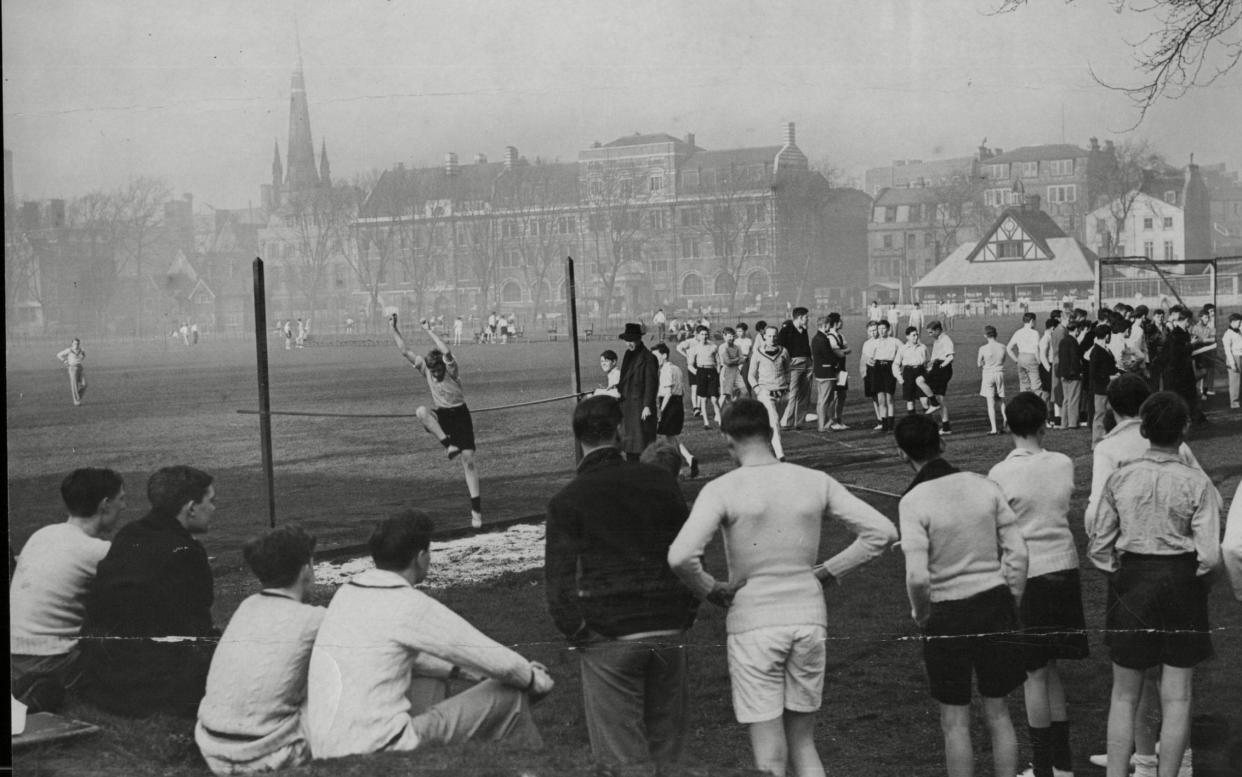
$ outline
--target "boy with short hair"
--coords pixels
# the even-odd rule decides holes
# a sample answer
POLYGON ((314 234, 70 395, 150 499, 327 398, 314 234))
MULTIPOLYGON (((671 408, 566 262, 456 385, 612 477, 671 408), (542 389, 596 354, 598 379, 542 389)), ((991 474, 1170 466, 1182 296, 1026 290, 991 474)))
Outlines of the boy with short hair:
POLYGON ((977 682, 991 739, 995 775, 1014 775, 1017 764, 1017 744, 1005 697, 1025 681, 1022 647, 1013 636, 1018 627, 1015 602, 1024 592, 1028 562, 1026 543, 1015 515, 999 486, 978 474, 960 471, 942 459, 943 445, 935 422, 925 414, 902 417, 895 427, 900 456, 918 473, 900 501, 901 546, 906 560, 906 584, 914 619, 925 635, 923 654, 933 696, 939 703, 949 777, 967 777, 973 773, 973 753, 970 736, 970 709, 972 678, 977 682))
POLYGON ((860 377, 865 398, 870 399, 877 422, 873 428, 878 432, 884 428, 883 415, 873 386, 871 366, 874 360, 874 352, 878 338, 878 322, 871 321, 866 324, 866 339, 861 346, 859 363, 860 377))
POLYGON ((755 400, 742 399, 728 405, 721 427, 738 468, 709 483, 699 494, 690 516, 667 552, 669 565, 685 584, 707 601, 727 610, 728 650, 734 709, 738 722, 748 724, 756 768, 780 776, 789 770, 801 776, 825 774, 812 736, 816 712, 822 705, 827 617, 821 583, 836 579, 882 553, 897 537, 892 523, 825 473, 777 461, 769 444, 773 431, 768 410, 755 400), (825 518, 840 518, 857 537, 846 550, 817 565, 815 559, 825 518), (702 554, 719 529, 723 534, 729 566, 729 583, 717 580, 702 568, 702 554))
POLYGON ((925 386, 925 375, 928 352, 926 346, 919 341, 919 328, 909 325, 905 331, 906 340, 899 349, 893 365, 893 372, 897 382, 901 384, 903 396, 908 413, 915 413, 915 399, 921 401, 923 409, 927 410, 929 406, 927 397, 920 385, 925 386))
POLYGON ((1082 361, 1077 338, 1083 324, 1078 321, 1071 321, 1068 326, 1066 335, 1060 341, 1057 347, 1058 353, 1054 368, 1055 376, 1062 390, 1061 429, 1074 429, 1078 428, 1081 384, 1082 361))
POLYGON ((995 465, 987 474, 1004 492, 1025 538, 1029 554, 1027 584, 1019 608, 1024 631, 1026 680, 1024 691, 1033 758, 1032 768, 1019 777, 1061 777, 1072 773, 1069 727, 1064 690, 1056 663, 1060 659, 1082 659, 1088 655, 1076 549, 1067 517, 1074 485, 1074 466, 1068 455, 1043 449, 1047 404, 1033 392, 1022 392, 1007 403, 1006 414, 1014 447, 1005 460, 995 465))
POLYGON ((620 393, 617 387, 620 379, 619 361, 616 352, 610 349, 605 349, 600 356, 600 367, 605 376, 606 385, 595 390, 593 395, 607 395, 619 399, 620 393))
POLYGON ((302 718, 307 695, 307 673, 312 647, 326 608, 305 604, 314 580, 313 555, 316 539, 295 524, 286 524, 248 541, 243 548, 244 560, 264 588, 242 602, 232 617, 213 655, 204 697, 199 706, 194 738, 209 768, 217 775, 248 774, 295 766, 308 762, 311 757, 302 718))
POLYGON ((1160 692, 1163 717, 1157 758, 1136 759, 1136 777, 1176 774, 1189 740, 1193 667, 1213 655, 1207 601, 1210 575, 1220 564, 1220 498, 1208 476, 1182 462, 1179 450, 1191 416, 1185 401, 1170 391, 1151 395, 1140 408, 1141 430, 1152 446, 1144 456, 1122 465, 1106 481, 1095 523, 1090 527, 1088 553, 1093 564, 1108 575, 1110 605, 1105 625, 1114 678, 1108 722, 1107 777, 1126 777, 1133 748, 1134 719, 1146 669, 1162 665, 1160 692))
POLYGON ((881 418, 880 431, 892 431, 894 422, 893 396, 896 392, 897 380, 894 367, 902 342, 896 338, 890 336, 890 324, 882 319, 877 325, 877 340, 872 349, 868 374, 870 378, 881 418))
POLYGON ((12 696, 27 705, 31 712, 54 711, 61 707, 67 691, 73 690, 83 676, 78 639, 82 628, 86 597, 100 562, 110 550, 110 543, 101 537, 110 535, 127 503, 123 478, 111 469, 85 468, 73 471, 61 482, 61 495, 69 514, 66 521, 38 529, 25 543, 10 582, 10 675, 12 696))
POLYGON ((393 313, 389 318, 393 338, 403 357, 425 377, 433 402, 432 410, 420 405, 416 410, 416 415, 426 431, 437 439, 445 449, 449 460, 460 457, 470 498, 472 527, 477 530, 483 527, 479 477, 475 459, 476 446, 472 419, 459 378, 459 366, 449 347, 432 329, 425 318, 420 323, 435 347, 424 356, 415 353, 409 349, 398 328, 397 315, 393 313))
POLYGON ((1038 356, 1040 335, 1035 329, 1037 317, 1034 313, 1027 312, 1023 314, 1021 327, 1013 333, 1005 349, 1018 366, 1019 388, 1023 391, 1033 391, 1042 395, 1043 391, 1039 370, 1040 364, 1038 356))
POLYGON ((1005 360, 1009 356, 1007 349, 997 341, 997 331, 994 326, 988 325, 984 328, 985 344, 978 349, 977 366, 981 368, 981 382, 980 395, 985 399, 990 427, 989 435, 999 435, 997 421, 997 408, 1000 408, 1001 425, 1005 425, 1004 407, 1005 389, 1003 368, 1005 360))
POLYGON ((721 407, 721 383, 717 360, 718 350, 715 344, 710 341, 710 331, 707 326, 699 325, 696 329, 693 344, 687 351, 688 364, 693 361, 697 400, 704 429, 711 430, 709 417, 713 407, 719 424, 721 407))
POLYGON ((69 346, 58 353, 57 358, 67 367, 71 389, 71 397, 75 406, 80 406, 83 397, 87 386, 84 369, 84 361, 86 354, 82 348, 80 339, 74 338, 69 346))
POLYGON ((719 393, 721 406, 727 401, 747 395, 746 387, 741 377, 741 369, 745 359, 745 355, 738 344, 736 331, 730 327, 725 327, 723 331, 724 342, 717 348, 717 361, 720 371, 720 386, 719 393))
POLYGON ((1108 346, 1112 335, 1112 328, 1106 324, 1097 324, 1092 333, 1095 344, 1089 353, 1088 364, 1090 379, 1090 386, 1094 399, 1094 413, 1092 423, 1092 447, 1098 444, 1105 434, 1105 416, 1108 409, 1107 395, 1109 383, 1118 370, 1115 356, 1108 346))
MULTIPOLYGON (((662 340, 651 349, 659 366, 659 379, 657 393, 657 424, 656 435, 666 444, 678 451, 690 468, 688 475, 692 480, 699 475, 699 465, 696 458, 680 440, 680 436, 684 423, 684 379, 681 369, 669 360, 670 352, 666 344, 662 340)), ((652 447, 648 446, 644 453, 652 447)))
POLYGON ((926 375, 925 382, 930 395, 928 413, 933 414, 937 412, 941 413, 940 431, 942 435, 952 433, 948 409, 945 400, 948 386, 953 374, 952 364, 955 357, 955 343, 944 331, 943 325, 938 321, 932 321, 927 324, 927 329, 933 340, 930 356, 930 365, 926 375))

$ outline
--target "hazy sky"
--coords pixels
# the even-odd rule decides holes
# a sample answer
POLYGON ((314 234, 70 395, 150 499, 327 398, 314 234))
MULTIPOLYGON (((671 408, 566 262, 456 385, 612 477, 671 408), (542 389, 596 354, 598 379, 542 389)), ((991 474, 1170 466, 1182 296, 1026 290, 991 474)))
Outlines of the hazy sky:
MULTIPOLYGON (((325 138, 335 178, 396 164, 437 164, 452 150, 466 163, 479 151, 497 161, 509 144, 525 155, 570 161, 583 146, 637 132, 696 133, 698 145, 712 149, 780 143, 782 122, 796 121, 799 144, 813 161, 827 160, 851 174, 898 159, 972 155, 980 140, 1006 148, 1065 140, 1085 146, 1089 137, 1123 139, 1136 114, 1123 97, 1094 84, 1088 69, 1118 81, 1134 80, 1133 47, 1154 24, 1148 16, 1114 13, 1104 0, 1034 0, 1017 14, 991 15, 996 0, 609 0, 304 1, 266 0, 5 0, 3 6, 4 146, 14 152, 15 185, 19 198, 71 197, 95 188, 112 188, 137 175, 164 176, 178 190, 219 208, 257 204, 259 185, 269 180, 273 140, 285 151, 290 75, 297 57, 294 17, 298 20, 316 150, 325 138)), ((1194 151, 1198 161, 1242 165, 1242 67, 1214 85, 1157 106, 1131 135, 1146 138, 1180 165, 1194 151)))

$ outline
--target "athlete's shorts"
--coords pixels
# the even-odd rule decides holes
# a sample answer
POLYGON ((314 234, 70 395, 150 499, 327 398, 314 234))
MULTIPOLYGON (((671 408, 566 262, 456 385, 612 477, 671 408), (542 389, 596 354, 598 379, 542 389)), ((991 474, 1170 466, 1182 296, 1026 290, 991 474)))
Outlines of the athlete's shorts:
POLYGON ((982 374, 981 381, 980 396, 987 398, 1005 398, 1004 372, 1000 369, 985 369, 982 374))
POLYGON ((921 390, 917 385, 917 379, 925 374, 924 366, 920 365, 915 367, 903 367, 902 372, 902 392, 904 401, 909 402, 913 402, 924 396, 921 390))
POLYGON ((826 664, 826 628, 820 625, 805 624, 762 628, 727 635, 727 653, 735 715, 739 723, 747 724, 772 720, 781 717, 784 711, 813 712, 821 708, 826 664))
POLYGON ((963 600, 933 602, 924 634, 923 654, 932 697, 945 705, 969 705, 972 694, 972 678, 976 679, 980 696, 1000 699, 1022 685, 1026 677, 1021 640, 1017 636, 1018 625, 1013 598, 1008 588, 1002 585, 963 600))
POLYGON ((446 436, 451 444, 462 450, 475 450, 476 445, 471 414, 467 406, 463 404, 458 406, 443 408, 436 408, 432 411, 446 436))
POLYGON ((698 366, 695 378, 698 396, 703 397, 712 398, 720 396, 720 375, 718 369, 714 367, 708 367, 698 366))
POLYGON ((892 361, 877 361, 867 370, 873 390, 876 394, 884 393, 892 395, 896 390, 896 378, 892 371, 892 361))
POLYGON ((1208 618, 1208 582, 1197 575, 1198 563, 1196 553, 1160 556, 1122 553, 1118 570, 1110 576, 1106 618, 1106 641, 1112 662, 1122 667, 1141 670, 1161 664, 1185 668, 1192 667, 1214 655, 1208 618))
POLYGON ((1019 608, 1025 647, 1025 668, 1029 671, 1042 668, 1051 660, 1086 658, 1089 654, 1080 586, 1080 577, 1078 569, 1068 569, 1029 578, 1019 608))
POLYGON ((720 396, 732 398, 743 397, 747 396, 748 390, 738 367, 725 367, 720 370, 720 396))
MULTIPOLYGON (((668 404, 659 415, 656 430, 656 435, 675 436, 681 434, 684 424, 684 410, 683 395, 679 394, 670 397, 668 404)), ((661 404, 657 401, 657 407, 661 404)))
POLYGON ((935 364, 927 371, 926 378, 926 382, 935 395, 944 396, 947 392, 947 388, 953 373, 952 364, 935 364))

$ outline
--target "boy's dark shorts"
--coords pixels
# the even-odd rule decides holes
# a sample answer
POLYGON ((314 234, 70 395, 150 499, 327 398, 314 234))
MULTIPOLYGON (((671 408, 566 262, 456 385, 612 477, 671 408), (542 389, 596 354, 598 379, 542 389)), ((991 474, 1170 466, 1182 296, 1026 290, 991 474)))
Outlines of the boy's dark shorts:
POLYGON ((456 407, 436 408, 432 411, 446 436, 451 444, 462 450, 475 450, 476 444, 471 414, 467 406, 463 404, 456 407))
POLYGON ((1197 573, 1198 561, 1195 553, 1162 556, 1122 553, 1118 570, 1109 577, 1105 643, 1109 646, 1112 663, 1126 668, 1140 670, 1159 665, 1187 668, 1192 667, 1214 655, 1208 618, 1208 585, 1197 573))
POLYGON ((966 599, 932 603, 930 616, 924 631, 923 654, 932 697, 942 704, 969 705, 972 695, 972 677, 976 677, 980 695, 989 698, 1002 698, 1023 684, 1027 676, 1023 662, 1023 645, 1018 633, 1018 622, 1012 595, 1006 586, 999 586, 966 599))
POLYGON ((896 379, 893 373, 891 361, 876 361, 868 370, 872 389, 876 394, 883 393, 891 395, 895 393, 896 387, 896 379))
POLYGON ((1019 609, 1024 639, 1025 670, 1030 671, 1042 668, 1051 660, 1087 658, 1089 651, 1081 593, 1080 573, 1077 569, 1053 572, 1028 579, 1019 609))
POLYGON ((912 402, 924 396, 921 390, 917 385, 916 380, 925 374, 925 369, 921 366, 916 367, 903 367, 902 372, 902 392, 904 401, 908 402, 912 402))
POLYGON ((697 393, 699 397, 705 397, 712 398, 720 396, 720 377, 718 369, 714 367, 697 367, 696 380, 697 393))
POLYGON ((875 392, 872 379, 873 370, 872 368, 868 368, 862 380, 864 397, 869 398, 875 398, 875 392))
POLYGON ((942 396, 947 394, 947 389, 953 373, 952 364, 943 365, 935 364, 927 371, 926 378, 926 382, 934 394, 942 396))

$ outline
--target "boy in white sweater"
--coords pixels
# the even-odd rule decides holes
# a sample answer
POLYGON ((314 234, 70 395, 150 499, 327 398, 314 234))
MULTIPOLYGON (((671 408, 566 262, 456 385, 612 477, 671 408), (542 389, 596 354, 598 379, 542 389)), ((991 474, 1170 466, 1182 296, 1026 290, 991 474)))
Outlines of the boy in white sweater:
POLYGON ((778 461, 769 444, 773 432, 767 409, 756 400, 740 399, 726 407, 721 427, 738 468, 707 484, 696 500, 691 515, 668 551, 668 563, 685 584, 709 602, 727 609, 728 651, 734 710, 739 723, 748 724, 756 768, 782 777, 789 770, 803 777, 814 777, 825 773, 813 739, 814 716, 822 703, 827 618, 822 586, 882 553, 897 537, 892 522, 822 472, 778 461), (841 519, 858 537, 846 550, 816 565, 822 522, 829 517, 841 519), (723 532, 729 567, 729 582, 719 581, 702 568, 703 552, 718 530, 723 532))
POLYGON ((926 636, 923 653, 932 695, 939 703, 949 777, 970 777, 974 770, 970 730, 971 681, 976 678, 991 739, 995 775, 1016 773, 1017 744, 1005 697, 1025 681, 1022 647, 1013 636, 1018 627, 1015 601, 1023 595, 1028 564, 1026 544, 1016 517, 999 485, 977 474, 959 471, 941 458, 943 447, 936 423, 926 414, 902 417, 894 429, 900 456, 918 473, 899 503, 902 549, 906 559, 906 583, 913 617, 926 636))
POLYGON ((228 624, 213 655, 204 697, 199 707, 194 737, 210 770, 217 775, 248 774, 296 766, 310 761, 311 754, 302 717, 307 695, 307 670, 314 641, 326 609, 304 603, 314 581, 313 552, 316 540, 295 524, 287 524, 248 541, 243 548, 243 557, 264 588, 242 602, 228 624))
POLYGON ((67 691, 72 690, 83 676, 78 641, 82 626, 87 592, 96 575, 98 564, 109 552, 110 542, 102 538, 110 535, 127 503, 123 478, 111 469, 86 468, 73 471, 61 484, 61 495, 69 514, 66 521, 40 528, 24 544, 10 584, 10 671, 12 695, 34 712, 59 710, 67 691))
POLYGON ((1027 584, 1019 608, 1024 631, 1026 680, 1024 690, 1032 752, 1032 768, 1019 777, 1063 777, 1072 773, 1068 718, 1064 691, 1057 665, 1058 659, 1082 659, 1088 655, 1077 554, 1067 515, 1074 486, 1074 464, 1067 455, 1043 449, 1047 403, 1033 392, 1022 392, 1009 401, 1005 410, 1015 450, 989 471, 989 478, 1001 486, 1026 541, 1029 555, 1027 584))

